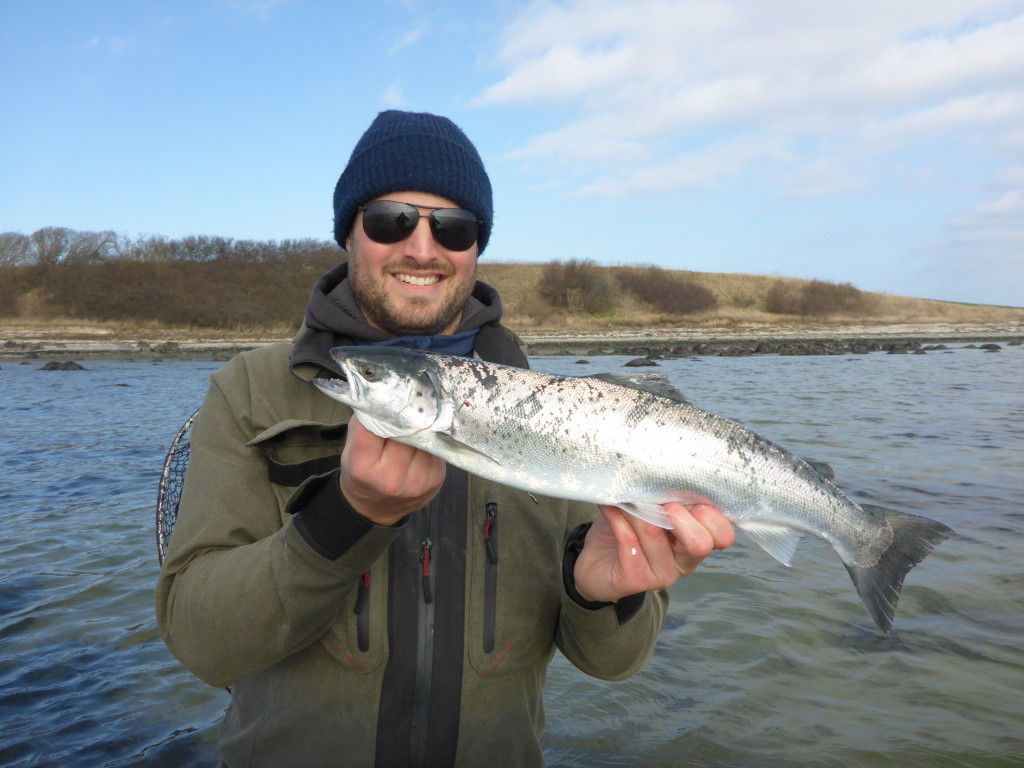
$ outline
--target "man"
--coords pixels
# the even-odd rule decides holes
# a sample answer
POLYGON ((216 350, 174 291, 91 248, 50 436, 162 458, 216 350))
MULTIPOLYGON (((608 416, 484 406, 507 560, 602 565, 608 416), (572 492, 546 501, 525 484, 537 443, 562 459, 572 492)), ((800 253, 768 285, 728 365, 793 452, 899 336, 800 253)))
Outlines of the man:
POLYGON ((226 766, 295 766, 541 765, 544 674, 556 647, 586 674, 621 680, 638 670, 651 654, 667 608, 664 588, 691 571, 712 551, 732 545, 733 528, 713 507, 666 505, 675 527, 670 533, 612 509, 537 497, 469 475, 426 453, 368 432, 345 406, 318 392, 309 380, 334 366, 327 350, 342 344, 400 344, 526 367, 527 359, 516 337, 501 324, 501 302, 495 290, 476 280, 477 258, 487 245, 493 222, 491 187, 477 150, 453 122, 430 114, 382 112, 359 141, 334 191, 335 237, 350 258, 316 282, 297 340, 245 352, 215 374, 192 433, 192 451, 174 535, 157 586, 157 614, 168 647, 189 669, 211 685, 230 686, 232 696, 218 744, 226 766))

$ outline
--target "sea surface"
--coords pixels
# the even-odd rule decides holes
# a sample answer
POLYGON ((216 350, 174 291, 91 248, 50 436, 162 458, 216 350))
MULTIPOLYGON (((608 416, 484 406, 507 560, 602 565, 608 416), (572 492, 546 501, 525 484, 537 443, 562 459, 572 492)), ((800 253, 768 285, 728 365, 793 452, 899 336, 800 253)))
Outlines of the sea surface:
MULTIPOLYGON (((958 531, 907 577, 892 636, 880 635, 868 618, 842 565, 825 544, 809 538, 787 569, 744 538, 672 588, 670 614, 653 659, 641 673, 622 683, 588 679, 557 656, 548 680, 546 751, 550 766, 570 766, 1024 766, 1024 347, 1007 347, 997 353, 964 348, 921 355, 859 355, 828 357, 689 358, 662 362, 658 368, 694 404, 740 421, 805 457, 829 462, 854 498, 934 518, 958 531)), ((228 695, 195 679, 176 662, 159 637, 152 607, 157 571, 153 513, 159 474, 168 444, 202 398, 207 378, 222 363, 200 361, 83 361, 84 371, 39 371, 42 361, 3 362, 0 371, 0 766, 212 766, 216 761, 214 741, 228 695)), ((623 370, 624 357, 534 358, 538 369, 577 375, 623 370)))

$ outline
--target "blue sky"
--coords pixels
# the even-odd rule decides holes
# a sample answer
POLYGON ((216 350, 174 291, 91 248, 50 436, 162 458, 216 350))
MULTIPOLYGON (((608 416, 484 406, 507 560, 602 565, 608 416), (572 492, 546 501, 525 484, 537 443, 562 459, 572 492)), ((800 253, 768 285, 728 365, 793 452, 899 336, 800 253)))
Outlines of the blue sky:
POLYGON ((396 108, 445 114, 460 124, 481 150, 495 187, 495 229, 485 258, 503 262, 587 258, 606 264, 656 264, 669 268, 779 275, 850 282, 862 289, 958 301, 1024 305, 1024 0, 835 0, 575 0, 528 2, 381 0, 372 4, 315 0, 39 0, 0 0, 0 230, 29 233, 45 225, 177 237, 200 233, 242 239, 331 238, 331 190, 356 140, 380 109, 396 108))

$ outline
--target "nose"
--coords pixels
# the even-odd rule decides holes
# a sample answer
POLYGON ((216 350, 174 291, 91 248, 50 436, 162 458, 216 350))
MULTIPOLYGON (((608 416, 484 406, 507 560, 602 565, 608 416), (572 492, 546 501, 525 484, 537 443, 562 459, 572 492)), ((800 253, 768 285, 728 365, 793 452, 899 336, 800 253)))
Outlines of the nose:
POLYGON ((437 258, 436 244, 431 231, 429 219, 422 214, 413 233, 404 241, 403 256, 419 261, 431 261, 437 258))

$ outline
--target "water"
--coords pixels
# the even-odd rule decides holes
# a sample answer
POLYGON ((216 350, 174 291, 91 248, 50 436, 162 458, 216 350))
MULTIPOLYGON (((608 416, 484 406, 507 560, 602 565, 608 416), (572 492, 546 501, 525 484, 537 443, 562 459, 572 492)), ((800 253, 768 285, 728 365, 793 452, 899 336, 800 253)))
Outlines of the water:
MULTIPOLYGON (((1024 348, 1008 348, 999 354, 966 349, 918 356, 700 358, 664 362, 660 369, 696 404, 740 421, 805 456, 829 461, 855 498, 937 518, 959 532, 909 575, 891 638, 875 632, 844 570, 829 548, 811 539, 787 570, 744 539, 673 588, 670 614, 653 660, 629 682, 607 683, 585 677, 557 656, 548 681, 548 763, 567 766, 1024 766, 1024 587, 1024 387, 1024 348)), ((200 683, 176 663, 157 634, 152 604, 157 567, 153 525, 155 490, 166 445, 197 403, 217 362, 93 362, 80 372, 45 372, 4 361, 0 375, 0 766, 207 766, 215 763, 215 732, 228 694, 200 683)), ((583 366, 571 358, 537 358, 538 369, 575 374, 620 370, 625 358, 599 356, 583 366)))

